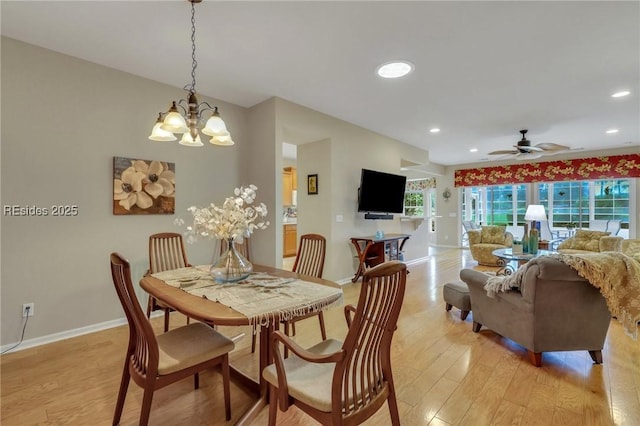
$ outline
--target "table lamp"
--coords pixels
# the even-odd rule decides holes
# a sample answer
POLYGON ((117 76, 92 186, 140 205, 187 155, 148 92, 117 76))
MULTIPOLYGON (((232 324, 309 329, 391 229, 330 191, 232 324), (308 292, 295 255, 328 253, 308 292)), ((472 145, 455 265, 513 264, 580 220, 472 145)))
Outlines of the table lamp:
POLYGON ((532 229, 540 230, 540 226, 536 223, 542 221, 547 221, 547 216, 546 218, 545 210, 543 205, 528 205, 525 215, 524 219, 527 221, 532 221, 532 229))

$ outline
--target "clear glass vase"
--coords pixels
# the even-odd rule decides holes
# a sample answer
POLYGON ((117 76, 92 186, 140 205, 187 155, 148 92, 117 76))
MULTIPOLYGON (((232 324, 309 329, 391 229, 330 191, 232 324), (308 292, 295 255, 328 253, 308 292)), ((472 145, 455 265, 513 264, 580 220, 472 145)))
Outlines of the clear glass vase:
POLYGON ((232 239, 221 241, 221 244, 227 244, 226 250, 222 253, 220 257, 212 266, 210 270, 210 274, 216 282, 227 283, 236 282, 246 278, 250 275, 253 270, 253 265, 243 256, 236 250, 235 243, 236 242, 232 239))

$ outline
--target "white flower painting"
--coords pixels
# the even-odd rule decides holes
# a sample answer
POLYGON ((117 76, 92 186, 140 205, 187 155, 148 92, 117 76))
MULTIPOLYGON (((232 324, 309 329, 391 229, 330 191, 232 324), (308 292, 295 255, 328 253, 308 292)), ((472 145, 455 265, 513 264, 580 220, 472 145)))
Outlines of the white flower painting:
POLYGON ((113 213, 117 215, 146 214, 175 214, 175 164, 153 160, 145 160, 122 157, 114 157, 113 164, 113 213))

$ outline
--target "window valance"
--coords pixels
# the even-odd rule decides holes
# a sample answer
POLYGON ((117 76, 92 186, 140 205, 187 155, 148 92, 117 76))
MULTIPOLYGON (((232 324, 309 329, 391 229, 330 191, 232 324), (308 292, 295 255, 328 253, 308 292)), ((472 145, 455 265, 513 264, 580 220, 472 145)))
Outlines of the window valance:
POLYGON ((480 168, 455 170, 455 187, 486 186, 503 184, 587 180, 614 178, 635 178, 640 177, 640 154, 630 154, 624 155, 544 162, 530 163, 480 168))

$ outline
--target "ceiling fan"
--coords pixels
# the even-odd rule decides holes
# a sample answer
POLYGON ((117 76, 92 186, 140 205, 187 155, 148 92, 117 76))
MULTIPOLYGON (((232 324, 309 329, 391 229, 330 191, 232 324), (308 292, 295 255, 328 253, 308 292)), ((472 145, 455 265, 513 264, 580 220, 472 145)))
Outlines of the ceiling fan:
POLYGON ((522 135, 522 139, 517 142, 517 145, 512 146, 516 149, 506 150, 501 150, 490 152, 487 155, 503 155, 524 160, 538 158, 545 155, 553 155, 561 152, 571 150, 568 146, 561 145, 553 143, 543 143, 532 146, 530 141, 526 137, 527 129, 519 131, 522 135))

